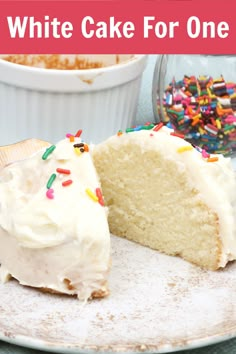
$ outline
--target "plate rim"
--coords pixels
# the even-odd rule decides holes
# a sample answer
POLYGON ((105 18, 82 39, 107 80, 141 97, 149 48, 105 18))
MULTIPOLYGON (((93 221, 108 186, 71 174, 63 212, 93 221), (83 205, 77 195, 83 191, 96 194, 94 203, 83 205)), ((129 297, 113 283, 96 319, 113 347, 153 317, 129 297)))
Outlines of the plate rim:
POLYGON ((176 345, 166 343, 161 345, 149 344, 141 345, 143 344, 117 345, 108 345, 104 346, 88 345, 79 345, 74 344, 70 345, 57 342, 55 343, 23 335, 16 335, 9 332, 5 333, 0 331, 0 340, 9 344, 17 345, 23 348, 27 348, 37 350, 46 351, 54 353, 69 354, 95 354, 113 353, 136 354, 142 353, 149 354, 153 353, 158 354, 170 353, 201 348, 211 345, 217 344, 236 338, 236 322, 235 325, 231 330, 219 335, 215 334, 208 336, 191 339, 181 346, 180 344, 176 345))

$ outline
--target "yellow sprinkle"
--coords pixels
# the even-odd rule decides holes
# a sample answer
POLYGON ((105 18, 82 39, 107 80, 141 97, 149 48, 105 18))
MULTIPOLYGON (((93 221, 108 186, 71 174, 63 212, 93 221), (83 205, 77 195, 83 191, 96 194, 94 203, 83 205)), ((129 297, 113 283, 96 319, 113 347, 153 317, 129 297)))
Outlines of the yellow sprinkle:
POLYGON ((79 148, 74 148, 74 150, 77 155, 81 155, 82 154, 79 148))
POLYGON ((177 152, 180 153, 188 151, 193 150, 193 147, 189 145, 187 146, 183 146, 177 149, 177 152))
POLYGON ((215 96, 208 87, 207 89, 207 92, 209 97, 211 98, 215 98, 215 96))
POLYGON ((220 78, 216 78, 213 80, 213 84, 214 83, 222 82, 222 77, 218 77, 220 78))
POLYGON ((221 129, 221 123, 218 119, 214 122, 216 122, 216 125, 218 129, 221 129))
POLYGON ((235 93, 230 96, 231 100, 232 98, 236 98, 236 93, 235 93))
POLYGON ((86 190, 87 195, 93 200, 93 201, 98 202, 98 198, 88 187, 86 190))
POLYGON ((228 131, 224 131, 224 135, 226 135, 230 134, 233 129, 229 129, 228 131))
POLYGON ((198 129, 201 135, 205 134, 205 130, 200 127, 198 129))
POLYGON ((193 120, 198 119, 198 121, 201 117, 201 114, 198 114, 194 116, 193 119, 193 120))
POLYGON ((218 157, 211 157, 207 159, 207 162, 214 162, 218 161, 218 157))

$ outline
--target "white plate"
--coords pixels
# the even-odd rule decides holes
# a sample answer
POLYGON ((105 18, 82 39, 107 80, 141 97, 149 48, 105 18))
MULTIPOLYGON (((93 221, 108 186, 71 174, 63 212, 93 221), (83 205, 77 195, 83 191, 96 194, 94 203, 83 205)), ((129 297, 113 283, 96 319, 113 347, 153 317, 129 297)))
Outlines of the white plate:
POLYGON ((75 298, 64 296, 46 294, 34 289, 21 286, 15 281, 0 286, 0 338, 11 343, 34 348, 65 353, 120 352, 126 353, 149 352, 170 352, 188 348, 193 348, 218 342, 236 336, 236 262, 230 264, 225 270, 214 272, 202 270, 178 258, 166 256, 149 249, 116 237, 112 237, 113 261, 110 283, 111 295, 104 299, 92 301, 86 304, 80 302, 75 298))

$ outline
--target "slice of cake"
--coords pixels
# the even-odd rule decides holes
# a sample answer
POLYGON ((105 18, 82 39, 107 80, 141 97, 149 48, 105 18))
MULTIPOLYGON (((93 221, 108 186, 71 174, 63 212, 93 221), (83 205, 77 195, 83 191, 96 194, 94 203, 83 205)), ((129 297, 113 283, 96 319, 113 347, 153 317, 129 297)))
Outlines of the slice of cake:
MULTIPOLYGON (((29 158, 10 164, 0 170, 0 273, 2 281, 6 281, 11 277, 17 279, 21 284, 54 292, 76 295, 83 300, 92 297, 101 297, 108 294, 107 281, 110 259, 110 237, 107 220, 107 213, 104 204, 99 182, 90 154, 88 145, 81 141, 79 132, 76 137, 70 134, 56 145, 52 145, 36 153, 29 158)), ((9 154, 9 148, 1 148, 0 155, 7 163, 6 158, 9 154)), ((22 150, 22 144, 28 145, 24 142, 11 147, 15 152, 22 150)), ((21 151, 21 156, 25 155, 21 151)))
POLYGON ((161 124, 156 126, 150 124, 127 130, 126 134, 121 132, 95 147, 93 155, 96 168, 101 179, 102 187, 106 203, 109 207, 109 219, 110 231, 116 235, 126 238, 170 255, 178 255, 195 264, 207 269, 215 270, 226 265, 228 261, 236 260, 236 181, 234 172, 229 159, 222 156, 210 155, 203 150, 195 148, 172 131, 161 124))

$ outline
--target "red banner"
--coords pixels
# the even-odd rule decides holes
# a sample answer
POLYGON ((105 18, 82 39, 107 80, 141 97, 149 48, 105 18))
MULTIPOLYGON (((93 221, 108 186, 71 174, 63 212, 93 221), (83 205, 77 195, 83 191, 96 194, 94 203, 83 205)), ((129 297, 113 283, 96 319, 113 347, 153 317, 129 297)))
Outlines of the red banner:
POLYGON ((9 0, 0 2, 0 37, 1 41, 0 54, 34 54, 38 53, 45 54, 57 53, 104 54, 121 53, 128 54, 135 53, 142 54, 181 53, 236 54, 236 23, 235 16, 236 4, 235 0, 218 1, 206 0, 133 0, 73 1, 43 1, 33 1, 9 0))

